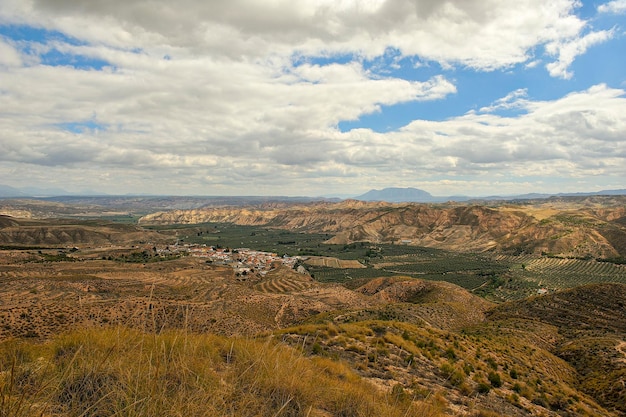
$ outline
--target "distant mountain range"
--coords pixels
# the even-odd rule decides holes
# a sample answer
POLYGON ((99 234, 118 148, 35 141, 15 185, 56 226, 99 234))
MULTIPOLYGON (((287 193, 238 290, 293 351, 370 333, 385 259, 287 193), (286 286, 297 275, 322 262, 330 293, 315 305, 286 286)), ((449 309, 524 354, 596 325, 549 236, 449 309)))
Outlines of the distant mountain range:
POLYGON ((85 191, 81 193, 71 193, 60 188, 47 188, 31 187, 17 188, 1 184, 0 185, 0 198, 13 198, 36 197, 51 197, 56 196, 79 195, 94 195, 95 193, 89 191, 85 191))
MULTIPOLYGON (((595 192, 561 193, 556 194, 538 193, 532 193, 517 195, 497 195, 480 197, 458 196, 434 196, 428 192, 420 189, 410 187, 406 188, 391 187, 380 190, 373 189, 363 194, 349 199, 364 201, 381 201, 393 203, 413 202, 420 203, 439 203, 451 201, 459 202, 474 201, 515 200, 528 200, 555 197, 581 197, 599 195, 626 195, 626 189, 606 190, 595 192)), ((92 197, 96 196, 107 197, 117 197, 91 191, 85 191, 77 193, 72 193, 59 188, 45 188, 31 187, 17 188, 0 184, 0 198, 26 198, 30 197, 37 198, 66 197, 92 197)), ((210 200, 219 200, 223 204, 233 203, 238 206, 242 199, 246 202, 283 201, 307 201, 323 199, 337 201, 342 200, 338 198, 289 197, 269 196, 228 197, 212 196, 210 200)), ((167 196, 141 195, 146 198, 163 197, 167 196)), ((140 195, 128 194, 120 197, 138 197, 140 195)), ((207 196, 193 196, 197 197, 209 197, 207 196)), ((184 199, 185 195, 179 197, 184 199)))
POLYGON ((612 190, 604 190, 596 192, 562 193, 555 194, 539 193, 531 193, 518 195, 498 196, 473 197, 463 196, 433 196, 429 192, 415 188, 395 188, 393 187, 380 190, 371 190, 364 194, 352 198, 361 201, 381 201, 395 203, 409 202, 426 203, 432 203, 452 201, 461 202, 476 200, 478 201, 509 200, 524 200, 541 199, 553 197, 581 197, 599 195, 626 195, 626 189, 612 190))
POLYGON ((21 191, 15 188, 8 186, 0 184, 0 197, 23 197, 24 195, 21 191))

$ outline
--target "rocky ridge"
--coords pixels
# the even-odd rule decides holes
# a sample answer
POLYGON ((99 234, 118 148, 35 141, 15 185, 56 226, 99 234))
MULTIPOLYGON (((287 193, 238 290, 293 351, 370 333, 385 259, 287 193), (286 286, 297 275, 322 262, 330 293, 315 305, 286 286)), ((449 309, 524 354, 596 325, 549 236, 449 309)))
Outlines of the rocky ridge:
POLYGON ((579 202, 577 208, 562 207, 559 202, 545 202, 535 205, 445 205, 370 203, 349 200, 339 203, 322 203, 287 205, 260 205, 253 208, 226 207, 160 212, 141 217, 139 224, 191 224, 209 222, 218 222, 273 227, 306 232, 334 234, 328 243, 343 244, 359 241, 382 243, 401 243, 459 251, 479 252, 493 250, 512 253, 546 253, 579 257, 613 257, 626 255, 626 198, 610 198, 603 202, 597 197, 592 201, 579 202))

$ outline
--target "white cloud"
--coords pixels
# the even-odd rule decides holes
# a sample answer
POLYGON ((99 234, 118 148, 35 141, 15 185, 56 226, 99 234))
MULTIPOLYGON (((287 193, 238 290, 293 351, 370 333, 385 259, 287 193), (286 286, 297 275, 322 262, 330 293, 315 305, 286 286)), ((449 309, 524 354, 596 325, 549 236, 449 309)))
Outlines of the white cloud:
POLYGON ((440 174, 463 178, 470 184, 483 184, 485 176, 502 176, 501 184, 516 184, 526 172, 573 176, 591 172, 624 178, 623 158, 626 153, 623 91, 600 86, 553 101, 533 102, 525 89, 517 90, 474 113, 440 122, 417 120, 400 130, 381 134, 363 128, 341 133, 337 125, 400 103, 441 100, 457 93, 455 82, 440 75, 410 81, 367 67, 365 58, 379 58, 392 49, 396 61, 407 56, 430 68, 467 66, 479 70, 507 69, 522 62, 532 67, 545 60, 534 57, 544 44, 557 61, 548 65, 551 75, 566 78, 573 60, 592 46, 611 37, 611 31, 585 33, 586 23, 574 14, 577 3, 569 0, 504 2, 493 0, 416 1, 410 0, 325 0, 298 2, 284 0, 144 1, 3 0, 0 23, 24 24, 59 31, 70 37, 22 45, 0 40, 0 91, 3 103, 0 113, 0 178, 12 177, 34 182, 57 177, 71 178, 80 187, 112 192, 214 193, 224 189, 231 193, 314 194, 344 192, 368 182, 373 186, 414 185, 416 179, 432 184, 440 174), (70 59, 102 60, 110 65, 100 71, 42 64, 45 53, 54 50, 70 59), (506 118, 489 113, 520 108, 527 114, 506 118), (314 58, 340 55, 348 58, 324 65, 314 58), (72 123, 98 127, 79 133, 71 130, 72 123))
MULTIPOLYGON (((623 113, 626 103, 623 90, 611 89, 604 85, 598 85, 586 91, 571 94, 559 100, 543 102, 526 101, 528 113, 515 117, 501 117, 488 114, 470 114, 444 122, 415 121, 398 133, 400 142, 404 137, 428 146, 428 155, 421 162, 433 170, 439 169, 438 162, 451 157, 457 160, 455 170, 469 174, 489 171, 489 176, 499 172, 521 177, 529 174, 563 176, 596 173, 625 176, 626 172, 623 162, 623 156, 626 151, 626 141, 623 136, 626 131, 626 117, 623 113), (605 167, 598 167, 597 161, 603 161, 605 167)), ((441 170, 445 172, 449 168, 444 164, 441 170)), ((517 91, 512 96, 519 96, 517 91)), ((502 100, 508 102, 508 97, 502 100)))
POLYGON ((525 99, 527 96, 527 89, 518 89, 508 94, 504 97, 497 100, 489 106, 481 108, 479 112, 487 112, 487 113, 499 110, 522 109, 527 107, 527 100, 525 99))
POLYGON ((592 32, 584 36, 563 42, 555 42, 549 43, 546 47, 547 52, 552 55, 558 56, 557 61, 545 65, 551 76, 567 79, 571 78, 573 74, 568 69, 577 56, 584 54, 591 46, 604 42, 613 37, 615 30, 607 30, 603 31, 592 32))
POLYGON ((6 42, 0 37, 0 68, 5 67, 18 67, 22 65, 22 61, 21 57, 19 53, 13 46, 6 42))
POLYGON ((598 12, 601 13, 619 14, 626 13, 626 0, 615 0, 598 6, 598 12))
POLYGON ((541 62, 540 60, 535 60, 531 61, 525 65, 525 68, 530 69, 537 67, 541 62))
MULTIPOLYGON (((625 92, 602 85, 552 101, 531 101, 519 89, 494 103, 495 107, 523 101, 527 113, 514 117, 501 117, 490 114, 471 114, 439 122, 418 120, 395 132, 377 133, 367 129, 358 129, 343 133, 331 127, 321 127, 308 121, 288 123, 290 116, 302 121, 305 116, 285 112, 288 107, 273 108, 287 97, 295 102, 312 100, 311 117, 327 121, 338 107, 323 102, 310 91, 300 94, 278 92, 274 99, 262 86, 250 105, 245 101, 219 107, 220 97, 209 112, 208 102, 178 95, 164 86, 160 91, 149 92, 139 85, 129 92, 142 78, 139 74, 112 74, 106 88, 100 83, 89 89, 91 72, 84 72, 85 79, 72 83, 62 75, 69 69, 56 69, 53 77, 65 86, 57 91, 74 92, 67 100, 45 100, 34 114, 22 110, 23 117, 0 118, 0 153, 4 170, 28 165, 28 177, 65 175, 82 186, 115 193, 130 187, 136 191, 198 194, 207 189, 239 194, 259 193, 261 189, 270 194, 322 194, 363 187, 364 183, 383 186, 415 186, 416 179, 434 182, 436 177, 464 178, 468 184, 485 182, 485 178, 502 178, 501 184, 523 183, 528 175, 567 178, 591 176, 625 178, 626 137, 625 92), (77 134, 46 125, 45 120, 63 117, 86 120, 94 116, 89 110, 90 96, 117 84, 124 96, 123 105, 114 100, 99 104, 96 113, 96 121, 121 120, 129 125, 143 126, 144 131, 111 126, 105 131, 77 134), (80 106, 71 105, 70 100, 79 99, 80 106), (231 112, 240 112, 234 121, 231 112), (256 108, 265 101, 266 109, 256 108)), ((46 87, 39 83, 32 88, 34 92, 46 87)), ((44 97, 52 96, 57 90, 51 90, 44 97)))
POLYGON ((395 48, 405 56, 418 56, 425 61, 436 61, 443 65, 459 64, 482 70, 492 70, 526 62, 536 46, 548 43, 562 43, 579 37, 586 23, 572 13, 579 4, 573 0, 529 0, 517 2, 466 0, 439 1, 387 0, 368 1, 360 0, 331 2, 326 0, 295 2, 287 0, 215 0, 210 2, 183 0, 176 2, 139 0, 131 2, 117 0, 88 2, 78 6, 71 0, 6 0, 10 5, 0 15, 0 20, 23 21, 55 29, 95 44, 104 44, 117 48, 140 48, 157 57, 167 53, 176 58, 210 54, 235 59, 258 59, 273 55, 287 57, 295 53, 316 56, 330 54, 355 53, 369 58, 383 55, 387 48, 395 48))

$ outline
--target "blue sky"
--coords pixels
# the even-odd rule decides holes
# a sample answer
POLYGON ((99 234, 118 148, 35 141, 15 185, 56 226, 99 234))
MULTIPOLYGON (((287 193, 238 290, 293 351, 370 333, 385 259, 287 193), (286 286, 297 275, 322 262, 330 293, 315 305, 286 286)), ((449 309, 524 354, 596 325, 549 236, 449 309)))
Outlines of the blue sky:
POLYGON ((417 187, 438 195, 481 195, 626 189, 626 1, 527 0, 524 4, 471 0, 312 0, 303 4, 286 0, 144 1, 96 1, 80 4, 67 0, 0 0, 0 184, 16 187, 63 188, 70 192, 89 190, 114 194, 139 193, 213 195, 357 195, 376 187, 417 187))

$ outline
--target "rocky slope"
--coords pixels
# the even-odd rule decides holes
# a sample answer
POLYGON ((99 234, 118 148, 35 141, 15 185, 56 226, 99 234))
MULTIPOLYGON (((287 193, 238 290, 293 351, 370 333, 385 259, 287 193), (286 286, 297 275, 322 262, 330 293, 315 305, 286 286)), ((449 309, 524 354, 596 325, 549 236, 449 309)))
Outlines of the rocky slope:
POLYGON ((224 222, 242 225, 259 225, 308 232, 327 233, 335 235, 327 242, 341 244, 359 241, 367 241, 381 243, 407 243, 450 250, 475 251, 495 250, 513 253, 548 253, 570 256, 614 257, 626 255, 626 198, 605 198, 596 197, 569 204, 560 200, 544 202, 536 205, 504 205, 491 207, 475 205, 442 205, 371 203, 352 201, 337 203, 319 203, 303 205, 261 205, 253 208, 227 207, 161 212, 145 216, 140 220, 140 224, 190 224, 208 222, 224 222))

